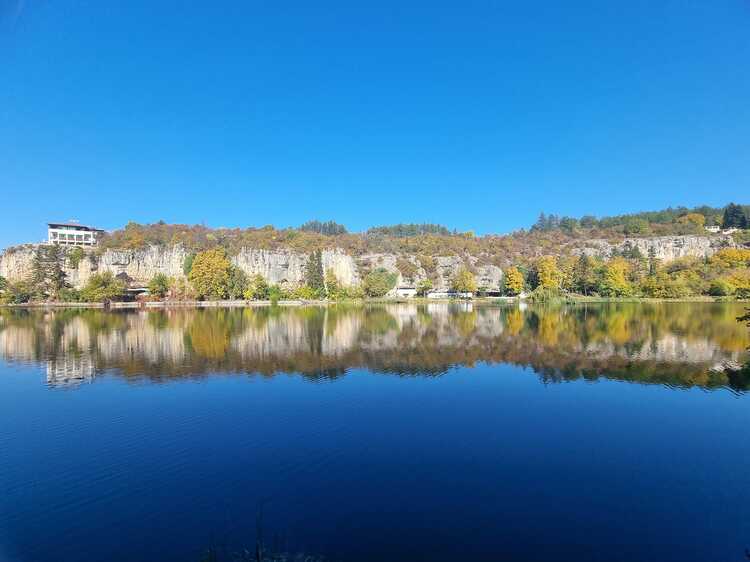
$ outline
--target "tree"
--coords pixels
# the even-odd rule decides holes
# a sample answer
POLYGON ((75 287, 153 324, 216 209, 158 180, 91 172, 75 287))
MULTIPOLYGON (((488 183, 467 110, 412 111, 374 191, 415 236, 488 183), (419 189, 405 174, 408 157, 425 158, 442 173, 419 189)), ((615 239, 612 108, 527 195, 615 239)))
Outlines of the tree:
POLYGON ((602 278, 599 288, 599 293, 604 296, 611 297, 619 297, 630 296, 632 293, 632 287, 627 278, 629 271, 629 264, 624 258, 614 258, 604 265, 602 278))
POLYGON ((4 277, 0 276, 0 292, 2 292, 6 290, 8 286, 8 282, 7 281, 4 277))
POLYGON ((705 225, 706 221, 706 217, 702 214, 693 212, 683 215, 678 218, 678 222, 682 224, 689 225, 702 229, 705 225))
POLYGON ((249 281, 245 272, 235 265, 231 265, 229 271, 229 276, 227 284, 227 293, 230 299, 242 299, 245 292, 248 286, 249 281))
POLYGON ((67 256, 68 266, 72 269, 77 269, 81 261, 85 255, 83 248, 79 247, 74 247, 68 252, 67 256))
POLYGON ((65 286, 65 274, 62 267, 62 263, 64 258, 61 247, 57 245, 47 246, 42 245, 37 247, 34 257, 32 265, 31 285, 35 299, 44 300, 44 299, 56 297, 57 293, 65 286))
POLYGON ((648 221, 642 218, 629 218, 624 225, 624 234, 629 235, 647 234, 651 231, 648 221))
POLYGON ((592 258, 585 254, 581 254, 574 268, 573 275, 573 290, 580 294, 587 295, 595 288, 596 282, 596 277, 592 258))
POLYGON ((8 284, 2 294, 2 302, 12 304, 23 304, 31 301, 33 297, 33 290, 31 284, 27 281, 18 281, 20 282, 8 284))
POLYGON ((192 270, 193 262, 195 258, 195 254, 189 254, 184 258, 183 265, 183 272, 185 276, 188 276, 192 270))
POLYGON ((243 296, 246 300, 268 300, 270 289, 268 283, 262 275, 256 274, 250 278, 244 291, 243 296))
POLYGON ((544 256, 536 262, 536 274, 538 286, 544 289, 559 290, 561 279, 561 273, 557 266, 557 259, 553 256, 544 256))
POLYGON ((223 248, 216 248, 198 253, 195 257, 188 277, 199 298, 217 300, 225 298, 227 294, 231 264, 223 248))
POLYGON ((649 269, 648 276, 653 277, 657 274, 659 261, 656 257, 656 251, 654 246, 650 246, 648 251, 649 261, 649 269))
POLYGON ((160 298, 164 298, 169 291, 170 281, 166 275, 162 273, 158 273, 152 277, 148 284, 149 293, 153 296, 160 298))
POLYGON ((723 229, 735 228, 744 229, 748 229, 748 218, 743 210, 742 206, 732 203, 731 203, 725 208, 723 217, 722 226, 723 229))
POLYGON ((110 271, 99 274, 95 274, 91 276, 80 293, 81 299, 85 302, 102 302, 121 299, 124 295, 125 289, 125 283, 114 276, 110 271))
POLYGON ((455 274, 451 282, 451 290, 461 293, 475 293, 477 290, 477 285, 475 275, 465 267, 458 270, 455 274))
POLYGON ((521 294, 524 289, 524 277, 521 271, 517 267, 513 266, 506 270, 504 278, 504 294, 511 296, 515 296, 521 294))
POLYGON ((318 298, 325 296, 325 284, 322 260, 322 253, 319 249, 310 254, 306 265, 305 274, 305 284, 315 292, 318 298))
POLYGON ((389 291, 395 287, 398 278, 397 274, 389 272, 383 268, 378 268, 367 274, 363 280, 363 290, 366 296, 377 298, 386 295, 389 291))
POLYGON ((590 229, 596 227, 598 222, 595 216, 589 215, 585 215, 580 219, 579 223, 582 228, 590 229))
POLYGON ((433 288, 433 282, 429 279, 422 279, 418 284, 416 288, 417 295, 421 297, 425 297, 431 292, 433 288))
POLYGON ((340 284, 332 268, 326 269, 325 280, 325 287, 327 298, 334 300, 341 298, 345 295, 343 289, 340 284))
POLYGON ((321 234, 328 236, 335 236, 348 233, 346 227, 333 221, 321 222, 317 220, 311 220, 300 226, 299 229, 304 232, 311 232, 321 234))

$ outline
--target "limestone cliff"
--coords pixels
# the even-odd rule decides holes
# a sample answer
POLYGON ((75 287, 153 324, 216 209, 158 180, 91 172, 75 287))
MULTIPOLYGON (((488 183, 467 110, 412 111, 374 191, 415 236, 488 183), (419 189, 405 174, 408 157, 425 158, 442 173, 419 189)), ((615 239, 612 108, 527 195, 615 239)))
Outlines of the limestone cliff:
MULTIPOLYGON (((331 249, 323 252, 322 259, 324 270, 332 269, 339 281, 346 286, 356 285, 371 269, 382 268, 398 274, 398 286, 413 286, 423 279, 430 278, 437 289, 447 288, 456 271, 465 266, 474 272, 479 286, 497 288, 502 278, 502 270, 479 256, 433 256, 428 264, 412 255, 370 254, 354 257, 339 249, 331 249)), ((68 281, 73 287, 81 288, 94 273, 110 272, 126 281, 132 286, 144 286, 157 272, 173 277, 183 277, 183 265, 189 252, 180 246, 150 246, 138 250, 110 249, 103 252, 88 249, 83 258, 72 264, 69 249, 63 248, 63 267, 68 281)), ((713 255, 720 248, 733 245, 730 236, 679 236, 648 238, 632 238, 616 244, 603 240, 589 240, 577 251, 606 257, 616 250, 621 251, 627 247, 636 248, 646 257, 653 250, 654 255, 665 262, 687 256, 701 257, 713 255)), ((233 263, 249 275, 260 274, 271 283, 286 286, 297 286, 303 283, 308 255, 290 250, 268 250, 245 248, 232 258, 233 263)), ((7 250, 0 255, 0 275, 12 282, 30 278, 38 245, 25 245, 7 250)))

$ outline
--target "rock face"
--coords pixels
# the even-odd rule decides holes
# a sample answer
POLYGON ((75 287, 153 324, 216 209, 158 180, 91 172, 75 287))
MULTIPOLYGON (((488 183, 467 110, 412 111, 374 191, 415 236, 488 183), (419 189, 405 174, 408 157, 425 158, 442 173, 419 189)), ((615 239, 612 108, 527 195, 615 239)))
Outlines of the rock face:
MULTIPOLYGON (((330 249, 322 253, 323 268, 332 270, 342 285, 351 286, 358 284, 370 270, 383 268, 398 275, 398 286, 415 286, 424 279, 431 279, 436 289, 445 289, 456 272, 465 267, 475 273, 478 287, 499 288, 503 273, 501 269, 476 256, 434 256, 430 264, 424 264, 413 255, 369 254, 354 258, 340 249, 330 249)), ((91 276, 97 273, 110 272, 134 286, 144 286, 157 272, 172 277, 183 277, 183 265, 189 252, 179 246, 165 247, 151 246, 136 250, 107 250, 100 254, 94 250, 87 250, 83 258, 76 264, 69 259, 71 249, 63 248, 64 268, 68 282, 75 288, 82 288, 91 276)), ((614 250, 621 251, 628 248, 637 248, 644 257, 653 250, 655 257, 665 262, 687 256, 700 257, 709 256, 722 248, 734 245, 730 236, 715 236, 681 236, 627 239, 619 244, 613 244, 605 240, 589 240, 576 252, 605 257, 610 256, 614 250)), ((249 275, 260 274, 271 283, 286 286, 297 286, 303 283, 308 255, 288 250, 268 250, 245 248, 232 258, 232 262, 249 275)), ((38 246, 26 245, 7 250, 0 255, 0 275, 13 282, 29 278, 32 272, 34 257, 38 246)))
POLYGON ((703 257, 710 256, 722 248, 736 246, 730 235, 705 236, 687 235, 684 236, 671 236, 644 238, 628 238, 617 244, 613 244, 603 239, 594 239, 586 241, 584 247, 576 251, 590 256, 607 257, 611 256, 614 251, 621 252, 628 249, 636 249, 646 258, 653 252, 654 257, 665 262, 685 257, 703 257))

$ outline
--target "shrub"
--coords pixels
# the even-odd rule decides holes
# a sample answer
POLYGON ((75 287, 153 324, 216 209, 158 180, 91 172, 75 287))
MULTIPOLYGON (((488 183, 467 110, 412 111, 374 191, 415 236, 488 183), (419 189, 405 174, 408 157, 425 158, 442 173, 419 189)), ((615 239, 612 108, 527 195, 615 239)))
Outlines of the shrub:
POLYGON ((81 261, 85 255, 84 250, 80 247, 74 247, 68 252, 67 257, 68 266, 72 269, 77 269, 81 261))
POLYGON ((32 300, 34 293, 31 283, 27 281, 18 281, 20 282, 8 284, 6 288, 3 292, 2 299, 3 302, 9 304, 22 304, 30 302, 32 300))
POLYGON ((110 272, 105 272, 101 274, 96 274, 91 277, 80 293, 81 299, 86 302, 103 302, 111 300, 119 300, 124 296, 125 288, 125 283, 118 279, 110 272))
POLYGON ((395 287, 397 280, 397 275, 382 268, 378 268, 368 274, 363 280, 363 284, 362 288, 366 296, 376 298, 382 297, 395 287))
POLYGON ((429 279, 425 279, 420 281, 416 288, 418 296, 424 297, 431 292, 433 288, 433 282, 429 279))
POLYGON ((269 297, 270 288, 267 282, 263 276, 259 274, 256 274, 249 279, 245 290, 242 296, 247 300, 267 300, 269 297))
POLYGON ((153 296, 160 298, 165 297, 169 290, 170 282, 169 278, 163 273, 158 273, 149 281, 148 286, 149 293, 153 296))

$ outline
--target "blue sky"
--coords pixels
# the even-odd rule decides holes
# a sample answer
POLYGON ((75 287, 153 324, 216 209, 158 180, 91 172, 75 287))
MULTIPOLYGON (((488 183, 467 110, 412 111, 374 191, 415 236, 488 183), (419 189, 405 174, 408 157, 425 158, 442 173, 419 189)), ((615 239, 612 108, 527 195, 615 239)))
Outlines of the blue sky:
POLYGON ((45 221, 73 218, 110 229, 132 220, 202 223, 213 226, 296 225, 310 218, 339 220, 353 230, 399 222, 436 222, 481 233, 506 232, 532 224, 539 212, 605 215, 670 206, 750 201, 750 1, 703 1, 438 2, 403 1, 227 2, 0 0, 0 195, 3 207, 0 246, 43 238, 45 221))

